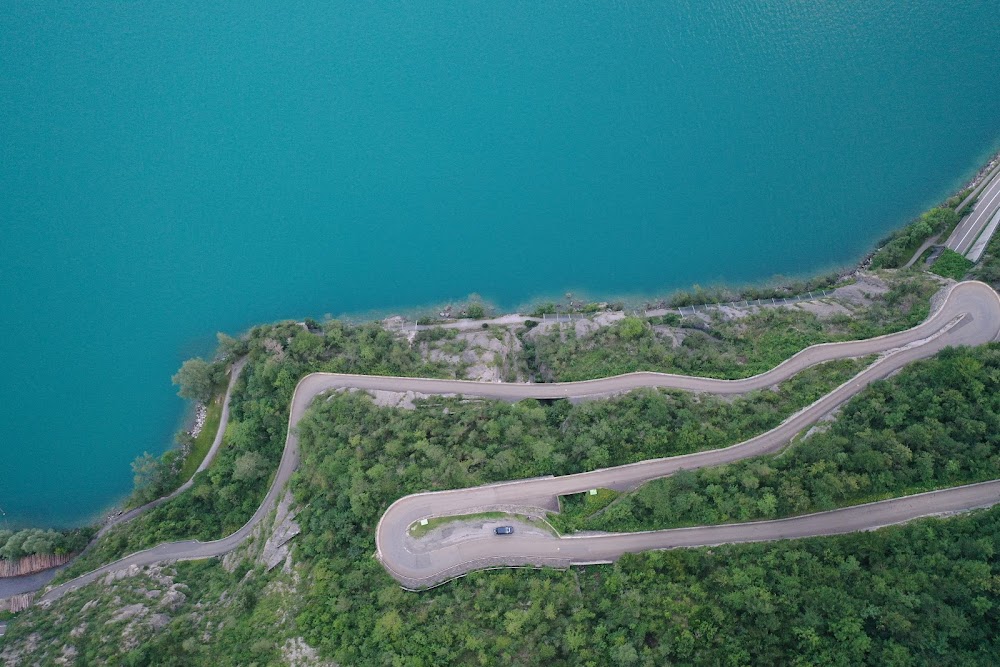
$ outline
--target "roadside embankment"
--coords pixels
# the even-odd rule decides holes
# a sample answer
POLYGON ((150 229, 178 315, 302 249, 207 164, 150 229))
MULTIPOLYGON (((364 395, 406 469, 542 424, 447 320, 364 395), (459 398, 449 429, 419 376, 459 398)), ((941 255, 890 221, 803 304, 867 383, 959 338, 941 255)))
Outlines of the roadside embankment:
POLYGON ((4 612, 17 613, 29 608, 34 597, 34 592, 28 593, 20 594, 4 599, 0 599, 0 612, 4 612))
POLYGON ((72 558, 71 554, 56 555, 52 554, 32 554, 18 559, 10 560, 0 559, 0 578, 19 577, 36 573, 65 564, 72 558))

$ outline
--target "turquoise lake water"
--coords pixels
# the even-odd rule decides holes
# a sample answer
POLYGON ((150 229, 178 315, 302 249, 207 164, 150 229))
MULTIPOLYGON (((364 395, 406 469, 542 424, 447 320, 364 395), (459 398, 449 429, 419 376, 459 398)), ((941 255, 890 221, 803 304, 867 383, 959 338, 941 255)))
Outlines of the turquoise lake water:
POLYGON ((167 447, 185 409, 169 379, 183 358, 210 350, 216 331, 237 332, 254 323, 282 318, 414 307, 477 293, 505 307, 569 290, 594 296, 664 293, 675 287, 815 272, 856 261, 878 238, 959 187, 1000 143, 1000 7, 995 0, 903 3, 728 0, 581 3, 504 0, 500 2, 172 3, 4 3, 0 8, 0 339, 0 506, 12 524, 68 525, 85 521, 128 492, 134 456, 167 447))

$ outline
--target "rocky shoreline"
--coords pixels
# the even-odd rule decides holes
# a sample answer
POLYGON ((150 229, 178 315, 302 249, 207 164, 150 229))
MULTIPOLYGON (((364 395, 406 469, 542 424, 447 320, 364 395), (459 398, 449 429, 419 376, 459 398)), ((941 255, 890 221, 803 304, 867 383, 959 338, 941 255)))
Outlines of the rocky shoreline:
POLYGON ((195 414, 193 422, 188 432, 192 438, 197 438, 203 429, 206 421, 207 413, 207 407, 204 403, 198 402, 195 408, 195 414))
POLYGON ((1000 152, 997 152, 977 173, 973 179, 968 183, 965 189, 972 189, 978 186, 994 168, 1000 165, 1000 152))

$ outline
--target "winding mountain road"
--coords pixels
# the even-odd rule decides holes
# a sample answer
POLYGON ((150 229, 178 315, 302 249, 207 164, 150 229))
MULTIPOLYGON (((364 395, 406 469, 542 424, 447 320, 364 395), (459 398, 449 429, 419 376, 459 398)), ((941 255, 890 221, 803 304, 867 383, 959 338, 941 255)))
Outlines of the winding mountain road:
POLYGON ((126 557, 49 590, 38 599, 46 604, 113 571, 170 560, 191 560, 220 556, 239 546, 273 506, 299 462, 298 423, 313 400, 324 392, 341 389, 376 390, 434 395, 463 395, 511 401, 526 399, 591 399, 619 394, 640 387, 662 387, 723 394, 739 394, 774 385, 815 364, 835 359, 882 354, 877 362, 767 433, 727 448, 558 477, 547 477, 456 490, 409 495, 394 502, 381 518, 376 531, 377 557, 404 588, 420 589, 486 566, 562 565, 610 562, 625 553, 644 550, 832 534, 869 529, 930 514, 978 508, 1000 502, 1000 480, 786 520, 641 533, 541 538, 516 534, 503 540, 472 539, 431 551, 413 553, 404 546, 408 527, 423 518, 466 514, 491 508, 556 509, 558 496, 598 487, 626 490, 679 470, 724 463, 777 450, 786 445, 792 437, 877 380, 882 379, 916 359, 929 357, 948 346, 978 345, 1000 339, 1000 295, 979 281, 954 284, 933 316, 912 329, 868 340, 816 345, 798 353, 771 371, 743 380, 723 380, 656 373, 636 373, 589 381, 547 384, 503 383, 317 373, 302 378, 292 397, 285 450, 268 494, 248 523, 228 537, 212 542, 185 541, 166 543, 126 557))

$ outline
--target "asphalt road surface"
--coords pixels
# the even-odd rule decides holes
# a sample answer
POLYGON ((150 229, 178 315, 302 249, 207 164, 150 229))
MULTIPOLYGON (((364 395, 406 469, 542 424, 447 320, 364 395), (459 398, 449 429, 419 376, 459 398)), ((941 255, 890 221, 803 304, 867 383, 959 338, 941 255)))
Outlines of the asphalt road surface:
POLYGON ((492 508, 556 508, 556 496, 601 487, 626 490, 681 469, 720 464, 780 449, 793 437, 876 380, 881 379, 914 360, 929 357, 947 346, 977 345, 1000 339, 1000 296, 984 283, 966 282, 953 286, 937 311, 923 323, 906 331, 868 340, 817 345, 800 352, 771 371, 744 380, 722 380, 654 373, 636 373, 582 382, 545 384, 501 383, 316 373, 306 376, 298 384, 292 398, 286 447, 266 498, 246 525, 225 539, 209 542, 187 541, 166 543, 128 556, 47 591, 38 600, 45 604, 117 570, 172 560, 191 560, 221 556, 237 547, 272 508, 299 462, 298 422, 316 395, 338 389, 382 390, 437 395, 458 394, 504 400, 607 397, 641 387, 664 387, 724 394, 739 394, 774 385, 813 365, 833 359, 883 354, 880 360, 771 431, 733 447, 559 477, 549 477, 449 491, 411 495, 394 502, 380 520, 376 532, 377 555, 387 570, 406 588, 426 587, 482 567, 580 564, 611 561, 624 553, 642 550, 829 534, 868 529, 931 514, 986 506, 997 502, 999 482, 956 488, 827 513, 774 522, 683 529, 679 531, 552 538, 530 543, 511 535, 506 542, 478 539, 453 545, 435 552, 414 555, 403 547, 408 526, 422 518, 466 514, 492 508))
POLYGON ((31 592, 36 591, 48 584, 64 566, 48 569, 32 574, 0 578, 0 599, 31 592))
POLYGON ((971 213, 964 218, 949 237, 946 243, 947 247, 965 256, 971 250, 981 232, 991 219, 1000 206, 1000 173, 995 172, 991 182, 985 188, 979 196, 977 203, 971 213))

